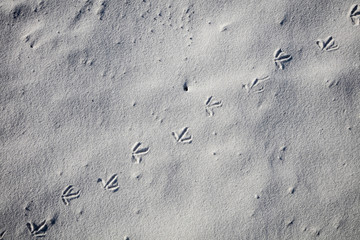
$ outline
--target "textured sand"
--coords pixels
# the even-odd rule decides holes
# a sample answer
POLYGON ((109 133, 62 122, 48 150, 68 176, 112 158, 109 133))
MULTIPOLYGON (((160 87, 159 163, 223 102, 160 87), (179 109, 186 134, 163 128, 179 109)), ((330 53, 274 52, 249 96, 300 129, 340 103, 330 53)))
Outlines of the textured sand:
POLYGON ((124 239, 128 240, 213 239, 313 239, 360 240, 360 43, 360 2, 345 0, 196 0, 125 0, 1 0, 0 5, 0 79, 0 178, 1 182, 0 209, 0 239, 124 239))

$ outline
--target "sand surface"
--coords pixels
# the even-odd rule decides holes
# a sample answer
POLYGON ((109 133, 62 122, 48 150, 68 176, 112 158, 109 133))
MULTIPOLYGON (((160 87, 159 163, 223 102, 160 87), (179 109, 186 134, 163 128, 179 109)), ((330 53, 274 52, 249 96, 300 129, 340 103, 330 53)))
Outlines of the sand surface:
POLYGON ((360 235, 360 2, 346 0, 100 0, 1 0, 0 5, 0 111, 0 178, 1 182, 0 207, 0 239, 80 239, 89 240, 110 239, 131 240, 294 239, 359 240, 360 235))

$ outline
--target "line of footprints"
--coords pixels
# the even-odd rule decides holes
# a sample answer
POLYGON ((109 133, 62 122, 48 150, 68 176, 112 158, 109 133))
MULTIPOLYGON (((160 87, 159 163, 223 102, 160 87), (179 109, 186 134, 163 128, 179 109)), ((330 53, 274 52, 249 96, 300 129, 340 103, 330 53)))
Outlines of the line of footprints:
MULTIPOLYGON (((256 78, 249 83, 242 86, 248 93, 260 93, 264 91, 263 83, 269 80, 269 76, 265 76, 256 78)), ((27 223, 26 225, 31 235, 32 236, 37 238, 44 237, 48 228, 47 220, 45 220, 38 224, 31 222, 27 223)), ((149 152, 149 147, 143 147, 141 142, 136 142, 131 150, 131 161, 135 164, 139 164, 142 162, 142 158, 149 152)), ((292 56, 283 51, 281 48, 275 49, 273 60, 277 69, 283 70, 285 67, 285 63, 291 60, 292 56)), ((188 144, 192 143, 193 138, 189 133, 189 127, 185 127, 171 133, 177 143, 188 144)), ((114 174, 106 180, 99 178, 97 182, 101 184, 103 189, 111 192, 115 192, 119 189, 118 180, 118 174, 114 174)), ((69 205, 71 201, 80 197, 80 190, 76 190, 71 184, 62 191, 61 199, 65 205, 69 205)), ((339 48, 333 37, 331 35, 325 39, 320 39, 316 40, 316 44, 321 51, 333 51, 339 48)), ((222 101, 217 100, 211 95, 205 102, 205 111, 208 117, 214 116, 214 109, 222 107, 222 101)), ((352 5, 349 12, 349 17, 353 25, 358 26, 360 25, 360 10, 359 5, 352 5)), ((0 240, 4 238, 6 230, 0 232, 0 240)))
MULTIPOLYGON (((143 147, 143 143, 137 141, 131 149, 131 159, 132 163, 136 164, 140 164, 144 155, 148 154, 150 147, 143 147)), ((30 232, 31 236, 38 238, 45 237, 46 232, 49 226, 46 219, 38 224, 31 222, 27 223, 26 225, 30 232)), ((107 179, 98 178, 97 182, 100 183, 103 189, 111 192, 115 192, 119 190, 118 178, 118 174, 114 174, 107 179)), ((62 192, 61 199, 64 204, 68 206, 72 200, 79 198, 81 191, 76 189, 73 185, 68 185, 62 192)), ((188 144, 192 142, 192 136, 188 132, 189 128, 185 127, 177 131, 174 131, 171 133, 177 143, 188 144)), ((217 107, 221 107, 222 105, 221 101, 216 101, 212 96, 207 99, 205 105, 206 113, 210 116, 214 115, 213 109, 217 107)), ((0 232, 0 240, 2 239, 6 231, 0 232)))

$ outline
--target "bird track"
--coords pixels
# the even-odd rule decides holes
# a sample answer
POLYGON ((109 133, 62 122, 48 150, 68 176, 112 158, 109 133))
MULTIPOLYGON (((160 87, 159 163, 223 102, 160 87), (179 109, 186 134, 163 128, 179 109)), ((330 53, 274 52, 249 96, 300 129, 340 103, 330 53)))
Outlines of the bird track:
POLYGON ((99 177, 98 182, 101 182, 103 186, 104 189, 107 190, 114 192, 115 192, 119 189, 117 177, 118 177, 117 174, 115 174, 111 176, 108 180, 109 181, 106 181, 100 178, 99 177))
POLYGON ((293 58, 292 57, 284 52, 279 48, 274 52, 274 58, 275 66, 282 70, 284 69, 284 63, 289 61, 293 58))
POLYGON ((205 103, 206 106, 205 109, 208 116, 213 116, 214 114, 214 113, 213 109, 216 108, 222 107, 222 101, 217 101, 212 97, 214 96, 210 96, 205 103))
POLYGON ((69 205, 71 200, 78 198, 79 198, 80 194, 80 190, 76 191, 74 191, 74 187, 71 185, 70 185, 66 187, 62 194, 61 198, 65 205, 69 205))
POLYGON ((46 219, 39 224, 36 224, 32 222, 27 223, 26 225, 28 228, 32 236, 36 237, 37 238, 41 237, 45 237, 48 227, 46 223, 46 219))
POLYGON ((188 132, 189 127, 188 129, 188 127, 184 127, 184 128, 177 132, 172 132, 172 134, 176 141, 180 143, 191 143, 192 141, 192 136, 187 134, 188 132))
POLYGON ((324 51, 330 51, 337 50, 339 48, 337 44, 332 36, 330 36, 325 39, 326 40, 318 39, 316 42, 320 49, 324 51))
POLYGON ((132 162, 135 163, 139 164, 142 160, 142 156, 147 154, 149 151, 149 147, 141 148, 139 147, 143 144, 140 142, 136 142, 132 149, 132 162))
POLYGON ((352 5, 350 9, 350 11, 349 16, 353 25, 358 26, 360 25, 360 10, 358 5, 352 5))
POLYGON ((0 240, 2 240, 6 232, 6 230, 5 230, 1 232, 0 235, 0 240))
POLYGON ((251 92, 260 93, 264 91, 264 87, 262 83, 270 79, 269 76, 264 76, 266 77, 256 78, 252 81, 249 83, 245 85, 243 85, 243 88, 249 93, 251 92))

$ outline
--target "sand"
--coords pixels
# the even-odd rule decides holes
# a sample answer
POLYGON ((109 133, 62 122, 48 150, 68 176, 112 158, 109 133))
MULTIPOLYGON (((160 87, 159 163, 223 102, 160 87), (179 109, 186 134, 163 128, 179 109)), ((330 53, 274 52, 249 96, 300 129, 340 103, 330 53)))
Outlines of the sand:
POLYGON ((217 0, 3 0, 0 4, 0 75, 1 79, 0 104, 0 174, 1 178, 0 213, 0 239, 95 239, 153 240, 190 239, 204 240, 219 239, 313 239, 360 240, 360 38, 360 2, 345 0, 235 0, 231 1, 217 0))

